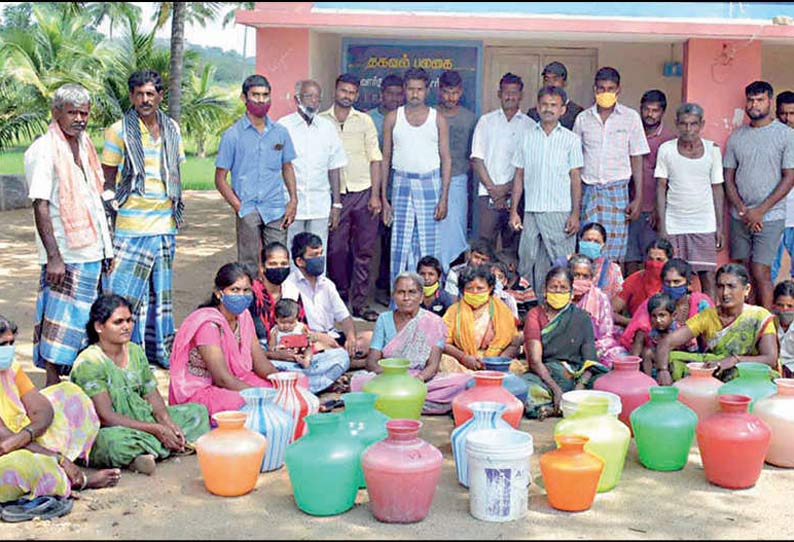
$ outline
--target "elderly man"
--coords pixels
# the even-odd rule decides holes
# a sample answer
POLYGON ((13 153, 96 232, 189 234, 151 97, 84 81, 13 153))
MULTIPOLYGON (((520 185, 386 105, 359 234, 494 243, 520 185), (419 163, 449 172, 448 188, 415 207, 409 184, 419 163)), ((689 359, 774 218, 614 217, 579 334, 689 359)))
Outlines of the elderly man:
POLYGON ((55 91, 52 104, 52 121, 46 133, 32 144, 24 155, 25 173, 33 205, 39 261, 42 266, 36 308, 33 357, 36 365, 46 369, 47 386, 59 383, 59 376, 70 369, 80 349, 84 346, 85 328, 91 306, 101 288, 101 274, 112 267, 113 250, 108 223, 101 197, 103 190, 102 171, 96 151, 85 131, 90 113, 91 99, 87 90, 79 85, 66 83, 55 91))
POLYGON ((144 346, 149 362, 167 368, 174 336, 172 276, 177 230, 182 224, 183 209, 180 167, 185 158, 181 135, 178 124, 159 109, 163 96, 163 84, 158 72, 146 69, 133 73, 128 80, 129 97, 132 107, 122 118, 106 130, 102 161, 106 187, 116 185, 115 195, 118 206, 115 228, 114 250, 116 258, 116 266, 110 278, 110 291, 128 299, 132 305, 135 324, 131 338, 133 342, 144 346))
POLYGON ((329 230, 334 230, 338 225, 342 207, 340 188, 340 170, 349 164, 337 129, 332 122, 318 114, 322 96, 321 86, 315 80, 303 80, 296 83, 294 98, 298 111, 279 119, 278 123, 287 129, 297 155, 293 163, 296 181, 298 202, 295 220, 288 228, 288 246, 298 233, 305 231, 318 235, 326 247, 329 230))
POLYGON ((271 85, 263 75, 250 75, 242 84, 241 99, 246 106, 246 114, 222 134, 216 161, 215 186, 235 212, 236 220, 238 261, 249 266, 252 271, 257 269, 262 247, 276 241, 287 244, 287 229, 294 220, 297 208, 296 180, 292 162, 296 156, 289 134, 284 127, 275 123, 267 116, 271 103, 271 85), (231 188, 226 180, 230 171, 232 179, 231 188), (284 186, 289 196, 289 201, 285 199, 284 186))
MULTIPOLYGON (((543 85, 545 87, 551 86, 560 88, 564 90, 567 83, 568 72, 566 67, 562 62, 555 61, 546 65, 542 73, 543 85)), ((584 110, 581 106, 569 99, 566 100, 564 114, 560 117, 559 121, 562 126, 568 130, 572 130, 576 117, 584 110)), ((541 117, 537 106, 531 108, 527 111, 527 115, 536 122, 541 122, 541 117)))
POLYGON ((330 233, 328 244, 328 276, 336 285, 343 300, 349 301, 353 315, 371 322, 377 321, 377 312, 366 308, 369 286, 370 264, 377 241, 379 220, 381 209, 380 182, 382 156, 379 146, 376 127, 370 116, 353 108, 353 103, 357 100, 360 82, 358 77, 346 72, 337 78, 335 86, 335 101, 332 107, 322 113, 322 117, 328 119, 338 129, 348 160, 348 166, 342 169, 340 183, 342 207, 338 227, 330 233))

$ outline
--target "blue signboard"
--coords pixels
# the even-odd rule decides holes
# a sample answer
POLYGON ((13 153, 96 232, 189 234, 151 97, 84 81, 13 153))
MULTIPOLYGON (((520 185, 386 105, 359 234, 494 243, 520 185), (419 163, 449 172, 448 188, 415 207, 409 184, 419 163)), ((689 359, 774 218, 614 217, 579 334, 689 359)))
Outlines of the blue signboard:
POLYGON ((359 97, 355 105, 356 109, 366 111, 378 106, 380 98, 380 85, 383 78, 390 74, 403 75, 408 68, 423 68, 428 72, 430 79, 430 89, 427 99, 428 105, 436 105, 438 96, 438 78, 446 70, 457 70, 462 79, 464 92, 460 103, 465 107, 479 114, 479 109, 482 67, 482 41, 439 41, 376 39, 351 39, 342 40, 342 71, 352 73, 361 78, 359 97))

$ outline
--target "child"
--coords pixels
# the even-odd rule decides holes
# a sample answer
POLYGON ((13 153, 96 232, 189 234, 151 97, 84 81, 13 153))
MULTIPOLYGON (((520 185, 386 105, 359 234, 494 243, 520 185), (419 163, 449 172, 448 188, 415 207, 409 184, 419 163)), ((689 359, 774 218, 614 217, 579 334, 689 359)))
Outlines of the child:
POLYGON ((528 311, 538 303, 536 295, 529 282, 518 273, 518 260, 511 252, 503 251, 497 255, 497 260, 506 266, 507 281, 504 289, 508 293, 515 299, 519 315, 519 319, 523 322, 528 311))
POLYGON ((631 354, 642 357, 642 371, 652 377, 656 345, 662 337, 678 329, 678 322, 674 320, 675 302, 667 293, 657 293, 648 299, 648 311, 650 315, 651 329, 647 336, 644 330, 640 329, 635 334, 631 354))
POLYGON ((778 336, 780 347, 779 353, 783 371, 784 378, 790 378, 794 377, 794 326, 791 325, 794 320, 794 281, 790 280, 786 280, 776 285, 774 292, 774 299, 773 312, 776 316, 778 327, 778 336))
POLYGON ((501 262, 497 261, 491 264, 491 271, 494 275, 496 280, 494 291, 494 296, 502 300, 508 307, 515 317, 518 325, 519 317, 516 299, 507 291, 507 266, 501 262))
POLYGON ((275 318, 276 326, 271 329, 269 344, 269 350, 288 350, 295 354, 295 361, 305 368, 310 366, 313 355, 326 349, 338 347, 336 341, 328 335, 323 333, 312 333, 306 325, 298 321, 299 306, 296 301, 286 298, 282 298, 275 304, 275 318), (297 339, 291 339, 287 337, 297 337, 297 339))
POLYGON ((435 314, 440 317, 443 317, 449 307, 456 302, 450 294, 440 287, 440 280, 442 272, 442 267, 440 261, 436 258, 432 256, 424 256, 418 261, 416 271, 424 279, 423 294, 423 298, 421 307, 435 314))

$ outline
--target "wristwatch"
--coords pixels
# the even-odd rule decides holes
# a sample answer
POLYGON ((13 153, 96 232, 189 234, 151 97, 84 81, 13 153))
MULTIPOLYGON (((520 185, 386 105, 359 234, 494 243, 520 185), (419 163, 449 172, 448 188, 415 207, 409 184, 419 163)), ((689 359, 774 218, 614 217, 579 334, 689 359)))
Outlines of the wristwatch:
POLYGON ((342 203, 333 203, 332 206, 332 208, 338 209, 342 209, 343 207, 342 203))

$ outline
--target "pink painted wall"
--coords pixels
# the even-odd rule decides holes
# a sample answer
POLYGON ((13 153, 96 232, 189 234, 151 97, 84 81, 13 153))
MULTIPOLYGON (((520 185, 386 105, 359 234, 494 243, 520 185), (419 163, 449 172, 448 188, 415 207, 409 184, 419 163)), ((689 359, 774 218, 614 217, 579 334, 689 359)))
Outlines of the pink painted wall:
POLYGON ((272 91, 272 102, 270 118, 276 120, 283 116, 295 111, 293 96, 295 82, 309 77, 309 30, 292 28, 257 28, 256 41, 256 73, 265 75, 271 83, 272 91))

